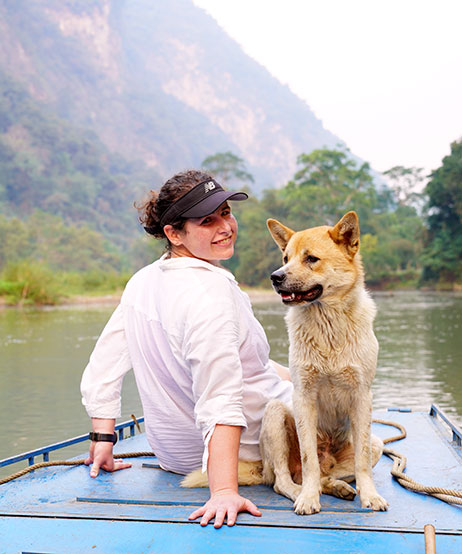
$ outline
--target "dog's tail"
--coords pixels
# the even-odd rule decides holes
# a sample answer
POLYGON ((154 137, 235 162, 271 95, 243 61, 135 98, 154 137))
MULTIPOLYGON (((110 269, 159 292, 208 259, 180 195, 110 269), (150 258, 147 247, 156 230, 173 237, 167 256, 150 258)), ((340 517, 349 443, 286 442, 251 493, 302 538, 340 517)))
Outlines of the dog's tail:
MULTIPOLYGON (((238 469, 238 485, 254 485, 263 483, 263 476, 262 478, 263 467, 261 461, 247 461, 239 460, 238 469)), ((189 488, 208 487, 208 477, 206 472, 202 473, 201 469, 197 469, 188 474, 180 483, 181 487, 189 488)))

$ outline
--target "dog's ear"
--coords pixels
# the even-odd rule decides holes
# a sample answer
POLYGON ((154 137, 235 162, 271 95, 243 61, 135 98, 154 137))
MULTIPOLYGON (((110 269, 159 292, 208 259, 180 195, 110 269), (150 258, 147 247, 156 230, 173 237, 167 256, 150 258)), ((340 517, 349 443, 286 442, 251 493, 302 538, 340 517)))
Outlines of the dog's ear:
POLYGON ((284 251, 288 242, 294 233, 294 231, 287 227, 283 225, 275 219, 267 219, 267 225, 269 230, 274 240, 282 251, 284 251))
POLYGON ((360 233, 358 216, 354 211, 350 211, 342 217, 342 218, 332 229, 328 231, 331 238, 337 244, 344 247, 351 260, 359 250, 359 241, 360 233))

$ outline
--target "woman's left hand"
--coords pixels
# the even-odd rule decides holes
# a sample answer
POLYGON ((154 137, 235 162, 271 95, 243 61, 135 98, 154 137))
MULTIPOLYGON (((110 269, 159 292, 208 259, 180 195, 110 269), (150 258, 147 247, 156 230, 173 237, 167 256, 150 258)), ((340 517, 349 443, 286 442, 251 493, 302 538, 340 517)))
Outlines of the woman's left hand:
POLYGON ((108 442, 93 442, 92 440, 90 447, 89 456, 85 459, 84 464, 88 466, 91 465, 90 476, 94 478, 99 474, 100 468, 108 472, 112 472, 131 467, 131 463, 123 462, 123 460, 113 458, 113 444, 108 442))
POLYGON ((201 526, 206 526, 211 519, 215 518, 214 527, 219 529, 227 516, 227 525, 232 526, 235 524, 238 512, 246 511, 255 516, 260 517, 261 513, 255 505, 249 500, 239 495, 237 492, 224 490, 214 493, 204 506, 196 510, 189 516, 188 520, 193 520, 203 516, 200 522, 201 526))

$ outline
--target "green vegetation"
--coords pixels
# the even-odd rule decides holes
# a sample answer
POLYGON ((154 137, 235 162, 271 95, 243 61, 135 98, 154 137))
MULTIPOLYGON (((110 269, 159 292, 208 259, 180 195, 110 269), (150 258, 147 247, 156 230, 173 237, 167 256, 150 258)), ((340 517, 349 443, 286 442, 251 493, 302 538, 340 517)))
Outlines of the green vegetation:
POLYGON ((48 265, 53 272, 59 270, 68 271, 117 271, 123 269, 123 263, 121 255, 116 252, 115 246, 108 241, 101 233, 94 231, 84 224, 66 224, 62 218, 39 211, 34 211, 29 217, 22 219, 0 215, 0 235, 2 239, 0 243, 0 269, 9 263, 15 263, 26 259, 48 265))
MULTIPOLYGON (((261 198, 252 197, 246 202, 233 205, 240 226, 236 254, 227 264, 244 286, 269 287, 269 273, 280 265, 280 255, 266 228, 266 218, 276 218, 296 230, 319 225, 332 225, 347 211, 354 210, 359 214, 362 233, 361 250, 369 286, 381 288, 429 286, 451 288, 461 280, 462 258, 462 141, 453 143, 451 153, 431 176, 424 193, 416 191, 422 188, 422 171, 417 168, 394 167, 386 173, 390 186, 375 187, 368 163, 357 164, 345 149, 319 149, 298 157, 299 169, 284 188, 265 190, 261 198)), ((15 217, 11 202, 0 202, 4 215, 0 219, 0 294, 7 303, 22 305, 29 303, 53 304, 75 294, 106 294, 122 289, 132 272, 161 255, 165 245, 126 226, 124 236, 103 232, 77 214, 52 215, 42 209, 28 210, 24 207, 22 217, 15 217)), ((230 180, 252 181, 242 159, 228 152, 209 157, 203 167, 215 166, 215 174, 226 171, 230 180)), ((24 201, 35 189, 34 177, 22 190, 13 178, 10 196, 14 193, 16 206, 25 206, 24 201)), ((114 209, 116 224, 133 217, 131 201, 114 209)), ((8 191, 8 182, 0 159, 0 187, 8 191)))
MULTIPOLYGON (((229 266, 240 281, 251 286, 269 286, 268 277, 272 270, 280 265, 280 254, 269 235, 263 222, 272 216, 297 231, 312 226, 335 224, 348 210, 355 210, 359 215, 362 233, 361 251, 365 267, 368 284, 375 287, 414 287, 418 285, 421 272, 421 256, 425 229, 423 217, 419 215, 417 206, 421 200, 412 195, 403 197, 400 188, 397 192, 392 188, 376 189, 368 164, 359 165, 353 161, 347 151, 341 149, 333 150, 321 149, 298 157, 299 168, 293 179, 282 189, 265 191, 261 201, 253 199, 235 207, 241 225, 237 248, 238 254, 229 266)), ((418 169, 393 168, 393 176, 395 180, 409 179, 409 175, 421 175, 418 169)))
POLYGON ((133 212, 127 209, 136 197, 149 188, 156 174, 147 170, 141 162, 128 162, 110 153, 94 134, 74 127, 56 116, 45 105, 40 105, 17 83, 0 72, 0 213, 16 216, 24 220, 38 210, 60 216, 65 224, 82 224, 120 245, 122 251, 130 249, 130 241, 136 228, 136 219, 133 212))
POLYGON ((130 277, 130 273, 122 273, 111 271, 87 271, 77 272, 61 271, 53 272, 47 264, 28 259, 17 262, 7 264, 0 274, 0 295, 6 304, 20 306, 35 304, 40 305, 52 305, 60 303, 70 297, 77 295, 92 296, 96 295, 101 296, 121 292, 130 277))
POLYGON ((24 260, 20 262, 8 264, 3 271, 0 278, 0 295, 5 296, 5 302, 21 306, 25 304, 56 304, 60 296, 58 281, 56 277, 47 266, 33 261, 24 260))
POLYGON ((423 254, 423 281, 433 283, 442 288, 447 288, 450 283, 462 280, 462 140, 451 144, 451 154, 443 159, 443 165, 431 174, 431 178, 427 185, 426 190, 429 199, 428 206, 428 232, 425 238, 425 246, 423 254))

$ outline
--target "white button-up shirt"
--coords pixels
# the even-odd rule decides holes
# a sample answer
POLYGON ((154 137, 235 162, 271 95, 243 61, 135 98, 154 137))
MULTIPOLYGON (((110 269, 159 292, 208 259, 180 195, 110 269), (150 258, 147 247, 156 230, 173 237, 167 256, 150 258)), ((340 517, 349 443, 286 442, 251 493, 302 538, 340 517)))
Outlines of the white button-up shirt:
POLYGON ((144 411, 146 436, 162 467, 175 472, 185 474, 207 463, 208 442, 217 423, 242 427, 239 455, 241 459, 258 460, 260 456, 258 441, 264 409, 269 399, 278 398, 287 403, 291 402, 292 384, 279 378, 269 359, 269 346, 263 329, 253 314, 248 296, 242 292, 230 272, 199 259, 182 257, 167 259, 163 258, 137 272, 127 284, 120 303, 99 338, 83 375, 81 386, 82 400, 90 417, 115 418, 120 416, 122 378, 128 370, 133 368, 144 411))

